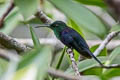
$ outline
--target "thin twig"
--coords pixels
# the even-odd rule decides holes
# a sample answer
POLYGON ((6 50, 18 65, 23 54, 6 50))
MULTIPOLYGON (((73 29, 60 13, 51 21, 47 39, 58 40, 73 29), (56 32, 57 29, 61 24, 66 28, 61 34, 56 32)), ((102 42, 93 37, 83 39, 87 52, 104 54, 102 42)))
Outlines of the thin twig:
POLYGON ((78 69, 77 64, 74 58, 74 54, 71 48, 69 48, 68 47, 67 52, 70 58, 72 63, 72 67, 75 72, 78 77, 79 75, 79 79, 78 80, 82 79, 81 78, 81 76, 78 69))
POLYGON ((0 20, 0 28, 2 28, 4 24, 4 21, 6 17, 11 11, 14 7, 14 5, 13 0, 11 0, 11 4, 10 5, 6 11, 3 15, 0 20))
POLYGON ((30 48, 25 45, 20 43, 13 38, 8 36, 1 32, 0 33, 0 44, 1 44, 5 47, 9 49, 14 49, 19 52, 24 52, 30 49, 30 48))
POLYGON ((108 66, 102 66, 104 67, 100 66, 96 66, 94 67, 100 68, 104 68, 108 69, 115 68, 120 68, 120 65, 118 64, 112 64, 108 66))
POLYGON ((120 31, 116 32, 113 32, 109 33, 105 39, 96 50, 93 54, 96 56, 99 55, 99 54, 105 47, 111 40, 112 39, 120 33, 120 31))

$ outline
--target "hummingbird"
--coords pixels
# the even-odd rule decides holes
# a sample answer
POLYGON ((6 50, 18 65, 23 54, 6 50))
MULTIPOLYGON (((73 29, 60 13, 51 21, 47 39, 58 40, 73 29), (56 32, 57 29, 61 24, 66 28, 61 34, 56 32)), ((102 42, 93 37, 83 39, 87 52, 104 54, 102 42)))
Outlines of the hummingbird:
POLYGON ((96 58, 90 50, 89 47, 83 37, 75 30, 70 27, 69 27, 62 21, 57 21, 53 22, 54 23, 44 25, 38 26, 35 28, 42 27, 47 27, 53 30, 54 33, 59 40, 65 45, 69 48, 74 49, 80 54, 85 57, 90 58, 92 57, 93 58, 102 66, 100 67, 104 67, 105 66, 101 63, 102 62, 98 60, 97 57, 96 58))

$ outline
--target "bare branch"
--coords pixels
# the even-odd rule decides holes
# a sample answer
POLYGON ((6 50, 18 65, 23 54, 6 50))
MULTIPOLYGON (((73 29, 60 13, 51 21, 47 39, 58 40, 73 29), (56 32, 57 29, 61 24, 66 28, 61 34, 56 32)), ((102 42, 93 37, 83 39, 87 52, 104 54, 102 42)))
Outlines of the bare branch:
POLYGON ((116 32, 113 32, 109 33, 107 37, 105 39, 96 50, 93 54, 96 56, 99 55, 99 54, 105 47, 111 40, 112 39, 120 33, 120 31, 116 32))
POLYGON ((96 66, 94 67, 100 68, 104 68, 108 69, 115 68, 120 68, 120 65, 118 64, 112 64, 108 66, 102 66, 104 67, 100 66, 96 66))
POLYGON ((54 22, 41 11, 38 11, 36 14, 37 17, 44 23, 51 23, 54 22))
MULTIPOLYGON (((49 45, 56 46, 59 48, 64 48, 64 46, 60 41, 55 38, 40 38, 39 40, 41 44, 45 45, 49 45)), ((107 44, 106 47, 109 51, 110 50, 111 50, 120 45, 120 40, 111 40, 113 41, 109 42, 108 46, 107 44)), ((16 38, 14 39, 21 43, 29 46, 33 47, 33 43, 32 39, 24 39, 16 38)), ((102 42, 102 40, 86 40, 86 41, 90 48, 91 47, 95 45, 103 43, 102 42)))
POLYGON ((4 20, 5 18, 11 11, 14 7, 14 5, 13 0, 11 0, 11 4, 10 5, 6 11, 3 15, 1 19, 0 20, 0 28, 2 28, 4 24, 4 20))
MULTIPOLYGON (((19 52, 24 52, 30 49, 29 47, 20 43, 14 39, 8 36, 1 32, 0 33, 0 44, 9 49, 14 49, 19 52)), ((45 15, 42 11, 40 11, 35 15, 40 18, 43 23, 50 23, 53 21, 45 15)), ((1 18, 2 21, 5 17, 6 16, 7 16, 9 12, 13 9, 14 5, 13 1, 9 10, 8 8, 8 11, 2 16, 4 16, 2 20, 1 18)), ((2 23, 3 25, 3 22, 2 23)))
POLYGON ((17 41, 13 38, 6 35, 1 32, 0 33, 0 44, 1 44, 5 47, 9 49, 14 49, 19 52, 24 52, 30 49, 30 48, 25 45, 22 44, 17 41))
POLYGON ((72 67, 76 74, 79 78, 78 80, 82 79, 81 78, 81 76, 78 69, 77 64, 75 61, 74 56, 74 54, 71 48, 69 48, 68 47, 67 52, 70 58, 72 63, 72 67))

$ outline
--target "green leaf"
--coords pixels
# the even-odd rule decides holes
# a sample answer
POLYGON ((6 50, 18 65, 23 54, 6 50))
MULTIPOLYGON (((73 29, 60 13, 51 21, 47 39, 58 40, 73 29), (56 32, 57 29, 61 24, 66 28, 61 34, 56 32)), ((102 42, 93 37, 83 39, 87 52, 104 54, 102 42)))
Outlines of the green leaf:
POLYGON ((56 64, 56 69, 59 69, 64 57, 66 49, 66 46, 65 46, 59 59, 59 61, 57 65, 56 64))
MULTIPOLYGON (((107 56, 107 49, 105 47, 100 53, 98 56, 107 56)), ((98 44, 96 45, 95 45, 90 48, 91 52, 94 52, 99 46, 99 44, 98 44)))
MULTIPOLYGON (((39 57, 40 57, 41 54, 47 55, 47 51, 49 55, 50 52, 51 54, 50 48, 46 47, 42 47, 44 48, 34 49, 32 49, 32 50, 24 54, 27 54, 25 55, 24 56, 20 62, 18 68, 19 69, 24 67, 34 62, 37 62, 35 60, 39 57)), ((38 62, 39 64, 39 61, 38 62)))
POLYGON ((103 75, 107 77, 109 79, 116 76, 120 76, 120 68, 114 68, 112 69, 106 70, 106 71, 103 75))
POLYGON ((110 55, 108 59, 110 63, 115 59, 116 59, 116 57, 120 55, 120 46, 116 48, 115 48, 110 55))
MULTIPOLYGON (((66 48, 66 46, 65 46, 60 57, 58 62, 56 66, 56 69, 59 69, 61 65, 65 54, 66 48)), ((55 80, 55 77, 52 77, 52 80, 55 80)))
POLYGON ((12 32, 13 29, 19 24, 22 19, 20 14, 18 13, 18 9, 16 8, 14 9, 13 10, 6 18, 4 22, 4 26, 1 30, 0 28, 0 32, 2 32, 6 34, 10 34, 8 33, 12 32))
POLYGON ((7 70, 8 66, 8 62, 5 60, 0 58, 0 76, 7 70))
POLYGON ((80 54, 80 53, 75 50, 73 50, 74 54, 75 61, 78 61, 80 54))
POLYGON ((44 76, 45 78, 46 71, 49 67, 51 60, 51 49, 50 48, 46 48, 42 51, 44 52, 40 55, 41 56, 36 59, 38 59, 36 65, 37 63, 38 69, 37 76, 37 80, 43 80, 44 76), (38 65, 38 63, 39 63, 39 64, 38 65))
MULTIPOLYGON (((82 72, 86 70, 94 67, 98 65, 100 65, 93 59, 87 59, 82 61, 78 63, 76 64, 78 64, 79 72, 82 72)), ((105 57, 100 57, 98 59, 102 62, 104 62, 108 59, 105 57)), ((74 72, 72 68, 68 68, 66 72, 67 73, 72 73, 73 75, 73 71, 74 72)))
POLYGON ((118 24, 114 26, 113 26, 110 31, 111 32, 116 31, 120 31, 120 25, 118 24))
MULTIPOLYGON (((116 47, 118 48, 115 48, 109 56, 107 61, 105 63, 106 66, 110 66, 108 65, 111 64, 116 58, 116 57, 120 55, 120 47, 116 47)), ((103 73, 107 73, 105 72, 108 71, 107 69, 103 69, 103 73)))
POLYGON ((24 16, 25 20, 29 17, 37 12, 37 9, 39 4, 39 0, 14 0, 14 1, 16 5, 19 9, 19 10, 22 14, 24 16))
POLYGON ((71 0, 50 0, 50 1, 53 5, 59 9, 64 13, 65 13, 67 17, 71 18, 79 27, 85 31, 88 31, 102 38, 103 38, 107 31, 106 32, 106 28, 105 25, 101 22, 97 16, 96 16, 90 11, 81 4, 76 3, 71 0))
POLYGON ((32 69, 32 66, 28 66, 28 67, 23 68, 17 71, 16 72, 14 76, 13 75, 13 80, 20 80, 27 75, 27 73, 30 69, 31 67, 32 69))
POLYGON ((29 26, 30 30, 32 38, 34 45, 35 48, 39 48, 40 46, 39 38, 37 37, 32 27, 30 25, 30 28, 29 26))
MULTIPOLYGON (((115 48, 109 56, 106 62, 105 63, 106 66, 110 64, 116 59, 117 59, 118 56, 120 56, 120 47, 116 47, 118 48, 115 48)), ((104 69, 104 73, 106 73, 106 71, 108 70, 104 69)), ((119 62, 119 61, 118 60, 118 62, 119 62)))
POLYGON ((32 25, 34 25, 39 24, 37 25, 43 24, 40 19, 36 17, 37 18, 34 18, 26 22, 32 25))
MULTIPOLYGON (((120 64, 119 58, 120 56, 120 46, 116 48, 112 51, 112 52, 108 58, 107 62, 106 60, 107 65, 114 63, 115 64, 120 64)), ((119 74, 120 70, 120 69, 116 68, 115 69, 111 69, 107 70, 104 71, 104 75, 108 78, 115 77, 113 76, 118 76, 119 75, 120 77, 120 72, 119 74)))
MULTIPOLYGON (((22 73, 23 72, 25 71, 25 73, 23 73, 25 75, 26 72, 26 69, 27 70, 31 67, 37 69, 36 73, 34 74, 36 74, 36 78, 39 80, 43 80, 44 77, 46 73, 47 68, 48 69, 51 59, 51 48, 49 47, 42 47, 44 48, 34 49, 26 53, 24 53, 28 55, 24 55, 22 59, 19 64, 17 69, 18 71, 18 73, 20 69, 20 72, 22 69, 22 73)), ((21 72, 19 73, 16 75, 20 77, 19 78, 24 76, 21 76, 22 75, 21 72)))
POLYGON ((18 68, 18 70, 23 68, 32 63, 36 57, 36 56, 40 54, 41 49, 42 50, 41 47, 38 51, 38 49, 33 49, 30 51, 25 53, 25 54, 22 58, 19 64, 17 70, 18 68))
MULTIPOLYGON (((64 56, 60 65, 59 70, 63 70, 63 71, 67 69, 70 63, 70 60, 67 53, 65 52, 64 56)), ((54 59, 52 63, 51 62, 51 67, 57 68, 56 67, 58 64, 58 59, 60 62, 59 58, 60 59, 63 52, 63 50, 59 50, 61 51, 57 52, 57 54, 56 54, 54 59)))
POLYGON ((96 6, 102 7, 106 7, 106 5, 103 0, 74 0, 83 4, 96 6))
POLYGON ((6 3, 5 2, 6 0, 0 0, 0 4, 6 3))
POLYGON ((96 75, 100 76, 102 73, 102 68, 92 68, 88 69, 82 72, 84 75, 96 75))

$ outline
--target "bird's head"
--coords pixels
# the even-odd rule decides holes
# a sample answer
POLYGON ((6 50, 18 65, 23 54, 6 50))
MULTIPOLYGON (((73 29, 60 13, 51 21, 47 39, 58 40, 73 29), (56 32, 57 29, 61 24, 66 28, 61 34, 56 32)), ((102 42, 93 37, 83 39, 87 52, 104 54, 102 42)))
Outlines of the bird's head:
POLYGON ((37 29, 39 27, 47 27, 52 29, 56 29, 65 28, 67 25, 62 21, 56 21, 50 24, 46 24, 38 26, 37 25, 37 29))
POLYGON ((55 28, 66 27, 66 24, 62 21, 57 21, 53 22, 51 25, 50 23, 50 28, 54 28, 53 29, 55 28))

